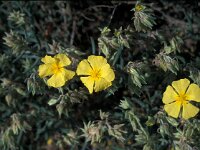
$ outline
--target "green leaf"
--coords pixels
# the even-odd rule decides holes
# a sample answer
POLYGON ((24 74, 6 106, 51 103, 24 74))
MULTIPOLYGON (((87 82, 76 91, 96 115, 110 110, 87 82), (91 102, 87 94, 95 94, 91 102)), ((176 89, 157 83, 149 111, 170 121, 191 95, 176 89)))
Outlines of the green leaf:
POLYGON ((55 99, 53 98, 48 101, 48 105, 51 105, 49 106, 56 104, 58 101, 58 99, 55 99))
POLYGON ((172 126, 177 127, 179 124, 174 118, 170 117, 166 117, 167 120, 172 126))

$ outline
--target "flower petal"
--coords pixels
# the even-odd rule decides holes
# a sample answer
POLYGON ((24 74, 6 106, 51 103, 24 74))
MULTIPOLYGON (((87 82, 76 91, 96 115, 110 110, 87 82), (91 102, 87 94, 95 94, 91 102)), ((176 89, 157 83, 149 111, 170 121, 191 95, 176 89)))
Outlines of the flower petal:
POLYGON ((113 81, 115 79, 115 75, 113 70, 112 69, 109 64, 104 65, 101 69, 101 77, 108 81, 109 82, 113 81))
POLYGON ((61 67, 70 65, 71 63, 70 59, 64 54, 58 54, 53 58, 57 58, 59 60, 59 64, 61 67))
POLYGON ((95 92, 101 91, 106 89, 107 88, 112 85, 111 82, 109 82, 103 78, 99 78, 101 79, 95 81, 95 85, 94 88, 95 92))
POLYGON ((83 60, 79 63, 76 71, 77 75, 90 75, 90 74, 92 70, 91 66, 90 65, 86 59, 83 60))
POLYGON ((180 109, 181 107, 181 103, 179 102, 172 102, 174 103, 167 104, 164 106, 164 110, 168 113, 168 115, 173 117, 176 118, 179 116, 180 109))
POLYGON ((88 60, 93 69, 97 69, 96 70, 103 68, 102 67, 107 64, 107 60, 104 58, 105 57, 92 55, 88 57, 88 60))
POLYGON ((51 64, 42 64, 44 65, 40 65, 38 71, 39 71, 39 75, 42 79, 43 78, 47 76, 53 75, 53 71, 52 66, 51 64))
POLYGON ((192 100, 198 102, 200 102, 200 89, 198 85, 196 84, 191 84, 188 89, 186 93, 187 99, 188 100, 192 100))
POLYGON ((80 78, 83 83, 88 89, 90 94, 92 94, 93 93, 94 81, 91 77, 82 77, 80 78))
POLYGON ((185 78, 186 79, 181 79, 177 81, 173 81, 172 84, 172 85, 179 94, 183 94, 187 91, 186 90, 188 87, 190 83, 190 81, 189 80, 185 78))
POLYGON ((47 85, 49 86, 53 86, 51 87, 57 88, 63 86, 65 83, 65 75, 64 77, 63 72, 59 72, 59 73, 54 74, 51 78, 47 80, 47 85))
POLYGON ((163 94, 163 99, 162 100, 164 104, 168 104, 174 101, 175 101, 175 99, 178 95, 174 90, 172 86, 167 86, 166 90, 163 94))
POLYGON ((72 79, 75 74, 75 72, 68 70, 67 70, 63 68, 59 71, 59 72, 53 75, 47 82, 48 85, 56 88, 59 87, 63 86, 65 83, 67 81, 71 79, 72 79))
POLYGON ((46 64, 51 63, 55 63, 57 61, 55 59, 50 56, 47 55, 41 59, 42 62, 46 64))
POLYGON ((67 81, 73 78, 75 74, 75 72, 70 70, 64 69, 63 70, 64 74, 63 72, 64 76, 66 82, 67 81))
POLYGON ((185 104, 183 104, 183 107, 182 118, 187 119, 188 119, 195 116, 199 111, 199 110, 200 109, 195 106, 189 103, 185 104))

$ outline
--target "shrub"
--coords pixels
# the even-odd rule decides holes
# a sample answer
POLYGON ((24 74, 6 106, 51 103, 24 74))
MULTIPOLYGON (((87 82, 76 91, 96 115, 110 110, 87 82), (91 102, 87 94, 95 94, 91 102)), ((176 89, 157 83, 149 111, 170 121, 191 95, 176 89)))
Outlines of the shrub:
POLYGON ((90 149, 130 149, 159 150, 170 149, 179 150, 200 149, 200 124, 199 113, 200 91, 200 56, 198 51, 200 31, 198 2, 179 2, 161 1, 148 2, 122 1, 99 2, 89 1, 85 2, 59 1, 52 2, 36 1, 4 1, 0 2, 0 31, 1 37, 0 66, 0 149, 5 150, 24 149, 45 149, 49 150, 60 149, 79 149, 83 150, 90 149))

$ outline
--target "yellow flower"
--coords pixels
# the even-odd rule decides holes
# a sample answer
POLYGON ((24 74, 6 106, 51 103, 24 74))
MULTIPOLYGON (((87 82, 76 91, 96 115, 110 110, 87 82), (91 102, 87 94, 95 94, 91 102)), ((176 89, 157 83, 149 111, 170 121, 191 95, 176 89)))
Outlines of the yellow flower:
POLYGON ((80 77, 80 78, 83 83, 88 89, 90 93, 93 93, 93 89, 96 92, 104 90, 110 86, 112 85, 112 81, 114 80, 115 76, 114 71, 113 71, 105 58, 101 56, 96 56, 92 55, 87 58, 89 59, 85 59, 80 62, 77 68, 77 72, 76 70, 77 75, 81 75, 83 77, 80 77))
POLYGON ((144 6, 143 6, 139 4, 138 3, 135 7, 135 11, 140 11, 144 9, 144 6))
POLYGON ((71 64, 71 62, 69 58, 64 54, 57 54, 57 55, 52 58, 52 57, 47 55, 43 58, 40 60, 45 64, 40 65, 39 68, 39 76, 42 78, 49 76, 51 76, 47 81, 47 85, 50 86, 57 88, 63 86, 65 83, 67 81, 71 79, 72 79, 75 74, 75 72, 65 69, 65 66, 67 66, 71 64))
POLYGON ((180 115, 179 114, 181 110, 182 118, 187 119, 188 119, 195 116, 199 111, 199 108, 198 108, 190 103, 188 102, 193 101, 200 102, 200 89, 198 85, 192 83, 191 85, 190 82, 188 79, 180 79, 180 80, 172 82, 172 86, 168 86, 166 89, 166 90, 163 95, 163 99, 162 100, 164 104, 165 104, 164 109, 168 114, 169 115, 175 118, 176 118, 180 115))
POLYGON ((47 145, 52 145, 53 141, 50 137, 47 142, 47 145))

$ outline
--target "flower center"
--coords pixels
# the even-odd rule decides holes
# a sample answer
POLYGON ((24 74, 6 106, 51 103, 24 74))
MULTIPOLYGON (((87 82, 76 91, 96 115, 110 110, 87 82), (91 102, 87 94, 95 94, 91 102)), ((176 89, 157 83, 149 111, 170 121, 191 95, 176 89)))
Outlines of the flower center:
POLYGON ((53 65, 52 63, 52 69, 54 74, 56 74, 60 72, 63 67, 58 63, 54 63, 53 65))
POLYGON ((179 95, 176 99, 176 101, 181 103, 182 104, 188 103, 187 102, 186 95, 184 94, 179 94, 179 95))
POLYGON ((90 76, 95 80, 98 80, 101 76, 100 70, 93 69, 91 72, 90 76))

